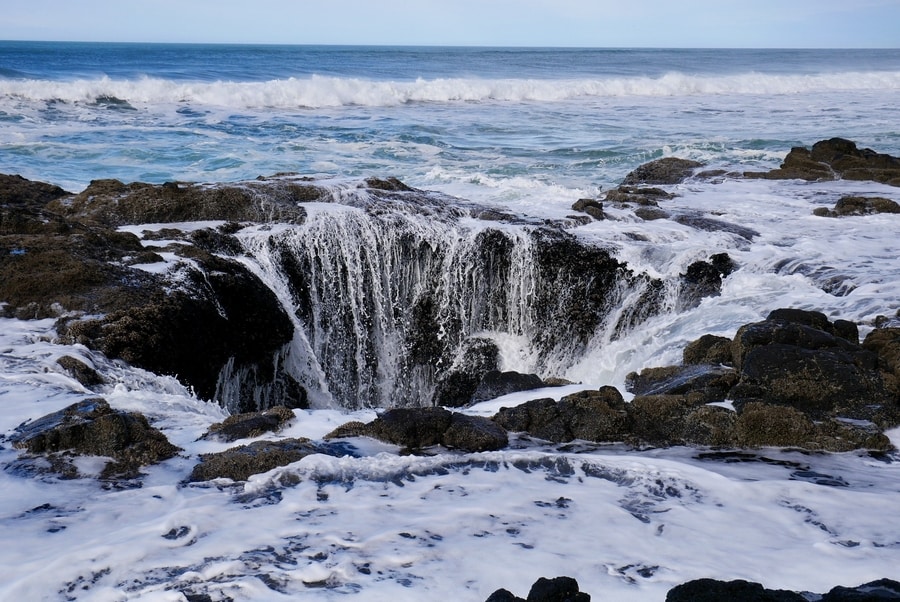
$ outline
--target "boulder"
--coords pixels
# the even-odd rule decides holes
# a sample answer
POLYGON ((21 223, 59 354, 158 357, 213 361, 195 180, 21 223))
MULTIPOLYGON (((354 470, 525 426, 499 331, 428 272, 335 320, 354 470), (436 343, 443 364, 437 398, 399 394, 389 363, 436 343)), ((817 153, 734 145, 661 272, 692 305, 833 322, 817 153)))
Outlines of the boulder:
POLYGON ((549 398, 533 400, 512 408, 501 408, 493 420, 508 431, 525 432, 535 437, 557 443, 579 439, 596 442, 625 441, 630 432, 631 424, 628 407, 618 390, 613 387, 605 387, 596 391, 583 391, 564 397, 558 402, 549 398))
POLYGON ((732 363, 732 353, 731 346, 732 340, 726 337, 706 334, 688 344, 683 351, 683 363, 686 365, 719 365, 730 366, 732 363))
POLYGON ((666 597, 666 602, 739 602, 806 602, 807 598, 798 593, 784 590, 772 590, 766 589, 760 584, 743 580, 725 581, 719 581, 712 579, 698 579, 677 586, 670 590, 666 597))
POLYGON ((596 220, 602 220, 606 219, 603 209, 603 204, 600 202, 593 199, 583 198, 578 200, 572 205, 572 210, 586 213, 596 220))
POLYGON ((626 376, 626 389, 636 395, 685 395, 690 394, 699 402, 705 403, 724 400, 733 386, 737 383, 738 375, 732 368, 707 364, 686 365, 644 369, 639 373, 631 373, 626 376))
POLYGON ((87 388, 95 387, 105 383, 105 379, 94 369, 79 359, 66 355, 57 359, 57 364, 65 370, 74 379, 87 388))
POLYGON ((145 416, 139 413, 114 410, 103 398, 90 398, 69 406, 59 411, 20 425, 10 438, 14 446, 35 455, 80 455, 103 456, 110 458, 100 476, 105 479, 129 479, 139 476, 139 467, 161 462, 176 455, 181 450, 170 443, 162 433, 151 426, 145 416))
POLYGON ((502 372, 497 370, 493 370, 485 373, 472 396, 473 403, 489 400, 511 393, 531 390, 544 387, 543 379, 534 374, 524 374, 513 371, 502 372))
POLYGON ((580 591, 578 583, 574 578, 562 576, 554 578, 539 578, 532 586, 526 599, 517 597, 506 589, 500 589, 496 591, 487 598, 486 602, 590 602, 591 598, 589 594, 580 591))
POLYGON ((868 215, 880 213, 890 213, 895 214, 900 213, 900 204, 893 200, 882 197, 845 196, 839 199, 832 210, 822 207, 815 209, 813 213, 818 216, 823 217, 838 217, 868 215))
POLYGON ((324 436, 326 440, 351 437, 367 436, 389 443, 402 446, 405 450, 414 452, 430 446, 439 445, 467 452, 477 452, 503 449, 508 443, 508 436, 505 430, 496 423, 486 418, 461 414, 437 407, 427 408, 397 408, 386 411, 369 424, 354 421, 343 425, 324 436))
POLYGON ((296 462, 311 454, 320 453, 320 448, 307 439, 291 439, 275 441, 257 441, 250 444, 236 447, 219 453, 201 454, 199 463, 193 468, 187 482, 199 482, 222 478, 230 479, 234 481, 246 481, 251 475, 263 473, 278 467, 296 462))
POLYGON ((442 444, 448 448, 471 452, 493 451, 505 448, 508 444, 508 433, 496 423, 487 418, 467 415, 459 413, 453 413, 449 427, 444 432, 441 439, 442 444))
POLYGON ((675 195, 655 187, 629 186, 624 184, 607 192, 604 197, 605 201, 620 206, 637 205, 642 208, 647 209, 658 208, 658 201, 674 199, 675 195))
POLYGON ((295 417, 293 411, 284 406, 278 406, 265 410, 228 416, 224 421, 211 425, 207 431, 201 438, 206 439, 214 439, 231 442, 239 439, 255 437, 271 432, 277 432, 295 417))
POLYGON ((863 348, 876 354, 878 358, 878 365, 886 384, 898 399, 900 399, 900 327, 888 327, 884 328, 876 328, 869 333, 862 344, 863 348))
POLYGON ((642 184, 659 185, 679 184, 692 175, 695 169, 704 166, 700 162, 674 157, 666 157, 649 162, 640 166, 628 174, 623 181, 623 185, 638 185, 642 184))
POLYGON ((837 586, 824 595, 817 594, 767 589, 761 584, 744 580, 724 581, 712 579, 697 579, 674 587, 667 593, 666 602, 718 602, 727 600, 729 602, 803 602, 809 600, 818 600, 822 602, 875 602, 883 600, 900 600, 900 582, 889 579, 882 579, 854 587, 837 586))
POLYGON ((697 261, 689 265, 684 273, 680 275, 681 288, 679 292, 679 297, 682 307, 687 308, 696 307, 703 298, 720 295, 723 280, 735 270, 737 266, 727 253, 719 253, 711 256, 708 261, 697 261))
POLYGON ((779 179, 802 179, 811 181, 843 179, 852 180, 869 180, 900 187, 900 158, 876 152, 870 149, 859 149, 854 142, 839 137, 817 142, 809 149, 802 147, 793 147, 779 168, 768 172, 745 172, 744 176, 750 178, 779 179))

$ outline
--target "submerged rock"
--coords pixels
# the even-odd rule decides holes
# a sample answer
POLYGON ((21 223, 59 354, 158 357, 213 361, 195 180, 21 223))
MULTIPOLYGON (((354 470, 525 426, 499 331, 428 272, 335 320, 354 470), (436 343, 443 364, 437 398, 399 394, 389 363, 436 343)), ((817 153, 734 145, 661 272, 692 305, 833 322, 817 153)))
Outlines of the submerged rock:
POLYGON ((68 464, 66 457, 84 455, 111 457, 100 476, 105 479, 129 479, 138 476, 140 467, 161 462, 174 456, 181 450, 170 443, 162 433, 151 426, 145 416, 139 413, 113 410, 103 398, 91 398, 19 426, 10 438, 14 446, 34 455, 52 456, 64 465, 68 464))
POLYGON ((189 482, 199 482, 222 478, 226 478, 235 481, 244 481, 254 474, 260 474, 281 466, 285 466, 312 454, 321 452, 321 448, 307 439, 285 439, 277 441, 259 441, 246 445, 240 446, 218 453, 202 454, 199 462, 193 469, 187 480, 189 482))
POLYGON ((206 439, 217 439, 225 441, 234 441, 238 439, 254 437, 270 432, 277 432, 295 417, 293 411, 284 406, 277 406, 266 410, 256 412, 244 413, 230 416, 222 422, 211 425, 208 430, 201 438, 206 439))

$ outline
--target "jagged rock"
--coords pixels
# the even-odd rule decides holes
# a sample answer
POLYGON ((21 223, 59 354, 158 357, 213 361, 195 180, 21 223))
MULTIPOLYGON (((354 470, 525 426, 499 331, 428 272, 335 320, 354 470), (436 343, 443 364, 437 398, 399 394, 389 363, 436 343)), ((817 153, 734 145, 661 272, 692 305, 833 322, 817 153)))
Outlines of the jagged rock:
POLYGON ((726 337, 711 335, 707 334, 688 344, 683 351, 683 363, 686 365, 723 365, 728 366, 732 365, 732 352, 731 348, 732 340, 726 337))
POLYGON ((170 182, 162 185, 139 183, 125 184, 117 180, 93 180, 86 189, 77 195, 54 200, 47 206, 51 211, 70 219, 116 227, 126 224, 161 223, 213 220, 301 223, 305 220, 305 210, 298 203, 320 200, 328 193, 311 183, 293 180, 260 181, 215 185, 170 182))
POLYGON ((567 396, 557 402, 549 398, 532 400, 511 408, 502 407, 493 419, 506 430, 516 432, 526 432, 535 437, 554 442, 567 442, 576 439, 598 442, 624 441, 630 432, 631 423, 626 404, 618 390, 613 387, 604 387, 596 391, 584 391, 567 396))
POLYGON ((443 408, 433 407, 431 408, 397 408, 389 410, 383 413, 369 425, 369 434, 377 439, 402 446, 414 450, 441 444, 444 432, 450 427, 452 416, 451 412, 443 408))
POLYGON ((292 410, 284 406, 277 406, 266 410, 233 415, 228 417, 223 421, 211 425, 202 437, 204 439, 217 439, 230 442, 238 439, 256 437, 269 432, 277 432, 286 424, 295 418, 292 410))
POLYGON ((505 448, 508 444, 508 435, 506 431, 492 420, 482 417, 453 413, 449 427, 443 432, 441 440, 442 444, 447 447, 470 452, 492 451, 505 448))
POLYGON ((604 199, 606 202, 613 203, 620 206, 626 206, 634 204, 646 209, 656 208, 660 200, 669 200, 675 198, 675 195, 667 192, 659 188, 651 187, 646 187, 630 186, 623 184, 609 191, 605 194, 604 199))
POLYGON ((499 350, 495 342, 489 339, 481 338, 473 338, 463 343, 457 360, 453 362, 453 368, 437 380, 434 395, 432 399, 435 405, 447 407, 461 407, 469 404, 478 386, 485 374, 498 369, 500 360, 499 350))
POLYGON ((252 475, 267 472, 275 468, 296 462, 309 455, 322 452, 320 448, 307 439, 292 439, 274 441, 258 441, 221 452, 201 455, 200 461, 193 469, 187 481, 196 482, 225 478, 235 481, 245 481, 252 475))
POLYGON ((602 221, 607 218, 603 210, 603 204, 600 202, 593 199, 583 198, 577 200, 572 206, 572 210, 586 213, 596 220, 602 221))
POLYGON ((694 307, 700 303, 701 299, 705 297, 716 296, 720 294, 723 280, 736 269, 736 264, 727 253, 718 253, 710 257, 708 261, 697 261, 689 265, 684 273, 680 275, 681 285, 680 297, 682 305, 686 308, 694 307))
POLYGON ((484 374, 477 388, 471 397, 473 403, 489 400, 511 393, 536 389, 544 387, 543 379, 534 374, 524 374, 512 371, 502 372, 493 370, 484 374))
POLYGON ((886 384, 893 392, 897 399, 900 399, 900 327, 889 327, 885 328, 878 328, 870 332, 866 337, 863 343, 863 348, 872 352, 878 356, 878 364, 886 384))
POLYGON ((590 602, 591 598, 589 594, 580 591, 578 583, 574 578, 562 576, 550 579, 541 577, 533 584, 526 599, 518 598, 506 589, 496 590, 485 602, 590 602))
POLYGON ((761 584, 743 580, 725 581, 710 579, 697 579, 674 587, 667 593, 666 602, 719 602, 723 601, 734 602, 804 602, 808 600, 819 600, 823 602, 875 602, 883 600, 900 600, 900 582, 889 579, 882 579, 851 588, 849 587, 837 586, 824 595, 767 589, 761 584))
POLYGON ((877 356, 854 342, 833 334, 834 327, 820 314, 792 312, 795 317, 804 316, 802 320, 788 321, 785 317, 792 314, 783 311, 770 314, 770 319, 741 327, 735 337, 732 348, 735 365, 740 371, 742 377, 729 396, 739 402, 756 399, 794 407, 808 413, 815 419, 832 416, 875 421, 881 424, 892 424, 900 418, 900 409, 886 388, 877 368, 877 356), (821 327, 803 325, 803 320, 821 327))
POLYGON ((900 158, 878 153, 870 149, 858 149, 855 143, 845 139, 833 138, 816 142, 810 151, 803 147, 793 147, 779 168, 768 172, 745 172, 744 176, 750 178, 777 179, 802 179, 812 181, 823 180, 827 181, 839 178, 851 180, 870 180, 900 187, 900 158))
POLYGON ((55 456, 59 459, 61 454, 104 456, 112 458, 101 473, 101 478, 111 479, 132 478, 138 476, 140 467, 160 462, 176 455, 181 450, 170 443, 163 434, 151 426, 142 413, 113 410, 103 398, 87 399, 56 412, 19 426, 10 438, 16 448, 23 449, 29 453, 55 456))
POLYGON ((223 367, 230 363, 236 372, 243 371, 243 381, 231 389, 232 400, 224 400, 231 411, 250 411, 277 405, 305 406, 305 391, 286 374, 275 374, 272 357, 293 338, 293 326, 273 292, 245 267, 237 262, 207 254, 195 258, 202 261, 203 272, 192 268, 183 277, 188 290, 165 291, 157 284, 140 305, 109 313, 101 318, 60 322, 60 333, 66 341, 82 343, 107 355, 159 374, 173 375, 194 388, 199 396, 206 399, 214 399, 223 367))
POLYGON ((837 586, 824 595, 819 602, 878 602, 884 600, 900 600, 900 582, 892 579, 882 579, 851 588, 842 586, 837 586))
POLYGON ((719 220, 698 215, 679 215, 674 218, 676 222, 702 231, 717 232, 727 232, 741 237, 750 241, 759 236, 759 232, 751 228, 737 225, 719 220))
POLYGON ((807 598, 798 593, 782 590, 767 590, 761 584, 740 580, 724 582, 711 579, 698 579, 677 586, 670 590, 666 597, 666 602, 806 602, 807 598))
POLYGON ((678 184, 691 176, 694 170, 702 166, 700 162, 674 157, 666 157, 649 162, 640 166, 628 174, 623 181, 623 185, 638 185, 642 184, 659 185, 678 184))
POLYGON ((506 431, 489 419, 461 414, 437 407, 429 408, 396 408, 383 413, 371 423, 351 422, 341 426, 325 436, 326 440, 349 437, 367 436, 398 445, 412 451, 435 445, 440 445, 468 452, 490 451, 504 448, 509 443, 506 431))
POLYGON ((815 209, 813 213, 818 216, 825 217, 837 217, 867 215, 879 213, 891 213, 895 214, 900 213, 900 204, 890 199, 878 197, 845 196, 838 200, 833 210, 822 207, 815 209))
POLYGON ((737 383, 738 375, 733 369, 709 364, 696 364, 694 365, 675 366, 656 368, 647 368, 638 373, 630 373, 626 378, 626 389, 636 395, 681 395, 690 394, 703 402, 721 401, 726 398, 730 389, 737 383))
POLYGON ((57 359, 57 364, 61 367, 77 381, 88 388, 94 387, 103 384, 105 381, 97 371, 80 360, 69 356, 63 356, 57 359))

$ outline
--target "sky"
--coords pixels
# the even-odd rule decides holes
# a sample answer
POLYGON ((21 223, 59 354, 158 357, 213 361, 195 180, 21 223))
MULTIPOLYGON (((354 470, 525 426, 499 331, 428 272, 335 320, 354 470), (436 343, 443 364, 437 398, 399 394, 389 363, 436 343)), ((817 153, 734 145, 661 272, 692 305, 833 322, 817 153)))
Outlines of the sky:
POLYGON ((616 0, 259 0, 4 0, 0 16, 0 40, 28 40, 314 44, 659 47, 900 48, 900 0, 616 0))

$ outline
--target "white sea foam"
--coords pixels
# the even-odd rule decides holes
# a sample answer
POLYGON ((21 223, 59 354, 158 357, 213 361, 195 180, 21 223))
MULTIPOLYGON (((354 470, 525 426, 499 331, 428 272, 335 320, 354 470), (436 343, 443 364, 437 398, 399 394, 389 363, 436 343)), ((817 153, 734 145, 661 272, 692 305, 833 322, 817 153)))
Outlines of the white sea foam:
POLYGON ((421 102, 448 103, 497 101, 516 102, 557 102, 576 98, 645 97, 674 97, 720 95, 783 95, 841 91, 900 90, 900 71, 791 75, 748 73, 735 75, 703 76, 672 72, 659 77, 613 77, 589 79, 492 79, 448 78, 386 81, 358 78, 319 76, 252 82, 221 81, 213 82, 187 82, 148 77, 132 80, 115 79, 106 77, 68 81, 0 79, 0 97, 32 101, 61 101, 73 103, 126 102, 135 105, 182 103, 200 106, 220 106, 236 108, 316 108, 350 106, 386 107, 421 102))

